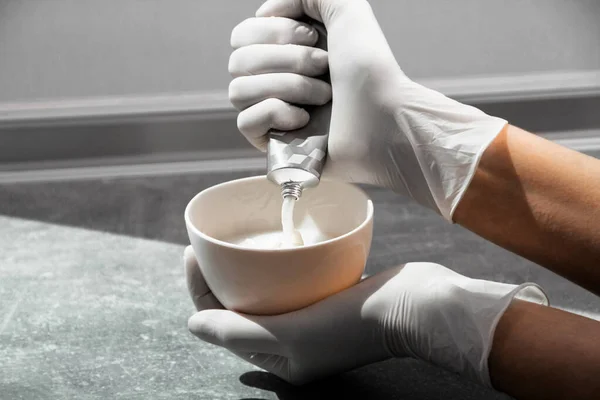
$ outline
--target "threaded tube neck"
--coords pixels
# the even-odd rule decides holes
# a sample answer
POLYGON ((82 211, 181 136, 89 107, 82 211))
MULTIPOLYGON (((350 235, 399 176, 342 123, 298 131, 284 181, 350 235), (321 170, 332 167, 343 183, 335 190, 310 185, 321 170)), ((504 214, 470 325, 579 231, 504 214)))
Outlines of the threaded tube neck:
POLYGON ((302 185, 297 182, 293 182, 289 181, 291 182, 286 182, 281 185, 282 192, 282 198, 291 197, 295 198, 295 200, 297 200, 301 197, 302 193, 302 185))

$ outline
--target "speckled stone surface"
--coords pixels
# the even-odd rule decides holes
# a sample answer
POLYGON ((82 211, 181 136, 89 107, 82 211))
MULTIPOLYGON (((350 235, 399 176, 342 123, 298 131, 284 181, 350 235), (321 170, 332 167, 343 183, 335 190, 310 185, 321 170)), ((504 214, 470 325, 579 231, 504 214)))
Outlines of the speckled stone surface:
MULTIPOLYGON (((294 388, 238 359, 225 351, 197 340, 188 333, 185 322, 194 311, 186 293, 181 264, 181 253, 187 241, 182 217, 185 204, 196 192, 217 183, 249 174, 215 174, 122 179, 0 185, 0 377, 0 399, 282 399, 508 399, 505 395, 480 387, 434 367, 412 360, 395 360, 370 366, 303 388, 294 388)), ((544 286, 554 305, 599 314, 600 301, 589 293, 545 270, 480 239, 460 227, 447 224, 434 214, 386 191, 368 188, 375 204, 375 235, 367 270, 370 274, 407 261, 430 261, 439 262, 469 276, 516 283, 534 281, 544 286)))
POLYGON ((401 360, 372 366, 302 389, 294 388, 238 359, 222 349, 200 342, 188 333, 185 322, 194 311, 186 293, 181 264, 182 245, 167 243, 8 217, 0 217, 0 240, 4 244, 0 275, 0 399, 183 399, 284 399, 349 398, 387 399, 391 398, 448 399, 499 399, 503 396, 461 380, 450 374, 413 360, 401 360))

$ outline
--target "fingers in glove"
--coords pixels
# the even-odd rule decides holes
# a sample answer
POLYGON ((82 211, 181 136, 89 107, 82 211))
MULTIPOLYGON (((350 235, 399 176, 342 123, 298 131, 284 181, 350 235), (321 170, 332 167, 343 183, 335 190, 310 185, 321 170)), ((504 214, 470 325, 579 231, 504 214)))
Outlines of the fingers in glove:
POLYGON ((188 320, 188 328, 194 335, 207 342, 219 346, 223 347, 235 353, 264 353, 282 356, 285 356, 282 348, 276 337, 264 326, 264 322, 268 317, 261 318, 257 317, 251 318, 228 310, 205 310, 197 313, 188 320))
POLYGON ((278 99, 270 98, 252 106, 241 112, 238 116, 237 122, 239 131, 246 137, 248 141, 260 150, 266 150, 267 136, 269 130, 274 129, 281 131, 289 131, 299 129, 308 124, 310 117, 309 113, 302 108, 296 107, 278 99))
POLYGON ((231 55, 229 61, 229 73, 234 77, 254 75, 270 73, 293 73, 306 76, 317 76, 325 74, 328 68, 328 53, 324 50, 313 47, 294 45, 289 45, 285 46, 265 44, 257 44, 240 48, 234 51, 231 55))
POLYGON ((267 74, 251 76, 244 76, 236 78, 232 81, 229 87, 229 98, 234 107, 239 110, 243 110, 253 105, 269 98, 276 98, 289 103, 309 105, 323 105, 330 101, 332 96, 331 86, 327 83, 318 79, 290 73, 278 73, 276 74, 267 74))
POLYGON ((198 311, 209 309, 224 309, 223 305, 217 300, 206 283, 196 259, 195 255, 191 246, 188 246, 184 251, 184 266, 188 290, 194 304, 198 311))
POLYGON ((317 42, 319 36, 315 28, 305 23, 287 18, 249 18, 242 22, 233 29, 231 37, 231 46, 235 49, 245 46, 256 44, 292 44, 308 46, 314 46, 317 42))

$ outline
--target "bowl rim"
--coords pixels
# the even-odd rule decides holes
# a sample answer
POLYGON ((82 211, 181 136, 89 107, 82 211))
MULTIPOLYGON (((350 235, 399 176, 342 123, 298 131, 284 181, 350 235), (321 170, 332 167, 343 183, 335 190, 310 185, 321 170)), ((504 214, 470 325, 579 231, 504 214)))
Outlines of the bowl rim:
POLYGON ((312 244, 289 248, 269 249, 251 248, 238 245, 214 238, 204 233, 195 226, 191 221, 191 213, 192 205, 203 195, 207 193, 227 186, 246 181, 259 180, 267 180, 266 175, 259 175, 257 176, 247 177, 224 182, 215 185, 203 190, 194 196, 187 204, 184 213, 184 217, 187 229, 192 231, 194 234, 207 241, 217 245, 233 249, 259 253, 274 253, 297 252, 326 246, 343 240, 351 236, 364 229, 373 220, 374 208, 372 200, 364 190, 356 185, 341 181, 329 179, 323 179, 320 181, 333 182, 349 186, 354 190, 363 195, 367 202, 367 214, 365 218, 357 227, 342 235, 320 242, 312 244))

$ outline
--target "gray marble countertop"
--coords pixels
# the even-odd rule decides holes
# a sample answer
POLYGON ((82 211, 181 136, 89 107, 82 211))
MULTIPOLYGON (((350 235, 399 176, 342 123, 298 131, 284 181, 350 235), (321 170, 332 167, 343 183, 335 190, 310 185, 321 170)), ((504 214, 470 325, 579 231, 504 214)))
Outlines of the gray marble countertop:
MULTIPOLYGON (((358 398, 371 399, 507 399, 504 395, 463 380, 451 374, 415 360, 394 360, 370 366, 301 388, 295 388, 259 370, 221 349, 201 342, 188 333, 185 323, 194 310, 186 292, 180 255, 187 242, 182 216, 186 202, 202 188, 248 174, 214 174, 0 185, 0 389, 0 399, 282 399, 358 398)), ((367 269, 370 274, 407 261, 427 261, 438 262, 469 276, 515 283, 534 281, 545 287, 554 305, 595 316, 600 312, 600 301, 589 293, 545 270, 480 239, 460 227, 447 224, 435 215, 393 194, 381 190, 367 189, 375 202, 375 235, 367 269)))

